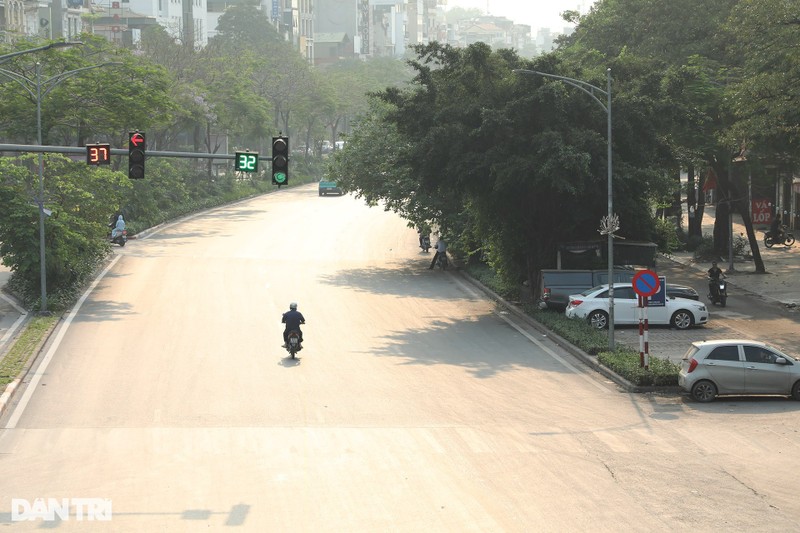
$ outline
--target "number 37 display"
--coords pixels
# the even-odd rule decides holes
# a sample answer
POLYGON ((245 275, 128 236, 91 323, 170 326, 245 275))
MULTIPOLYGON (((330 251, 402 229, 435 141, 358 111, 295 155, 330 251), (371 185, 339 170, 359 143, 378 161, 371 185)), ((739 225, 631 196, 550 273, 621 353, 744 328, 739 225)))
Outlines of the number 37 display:
POLYGON ((86 161, 88 165, 97 165, 110 164, 110 159, 111 151, 110 144, 93 144, 91 145, 86 145, 86 161))
POLYGON ((258 172, 258 153, 244 152, 235 152, 235 170, 241 172, 258 172))

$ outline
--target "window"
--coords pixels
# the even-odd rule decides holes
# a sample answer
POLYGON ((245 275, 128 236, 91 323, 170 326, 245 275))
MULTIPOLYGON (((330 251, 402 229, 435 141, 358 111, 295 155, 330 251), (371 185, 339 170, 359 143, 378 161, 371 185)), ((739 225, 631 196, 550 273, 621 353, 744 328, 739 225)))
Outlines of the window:
POLYGON ((616 287, 615 290, 615 298, 622 299, 629 299, 636 300, 638 297, 633 290, 632 287, 616 287))
POLYGON ((714 349, 709 355, 706 359, 713 360, 739 361, 738 346, 734 345, 730 345, 728 346, 720 346, 714 349))
POLYGON ((745 356, 747 361, 757 363, 775 364, 777 358, 781 356, 765 348, 754 346, 744 346, 745 356))

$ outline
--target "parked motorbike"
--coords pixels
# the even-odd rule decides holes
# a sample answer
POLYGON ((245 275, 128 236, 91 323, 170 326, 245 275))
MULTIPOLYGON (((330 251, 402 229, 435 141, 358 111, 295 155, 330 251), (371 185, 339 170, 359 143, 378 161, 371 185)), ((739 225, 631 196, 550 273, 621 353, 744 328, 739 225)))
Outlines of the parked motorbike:
POLYGON ((420 248, 426 253, 428 253, 431 246, 430 240, 429 236, 425 235, 420 237, 420 248))
POLYGON ((122 230, 122 232, 115 237, 111 238, 110 242, 113 244, 116 244, 120 246, 120 247, 124 247, 127 241, 127 230, 122 230))
POLYGON ((708 278, 709 282, 709 293, 708 298, 714 305, 718 304, 725 308, 727 299, 727 283, 723 278, 716 279, 708 278))
POLYGON ((782 233, 783 238, 781 243, 780 236, 776 236, 770 231, 766 231, 764 238, 764 243, 767 248, 771 248, 776 244, 781 244, 787 247, 791 247, 795 241, 793 234, 787 231, 788 226, 784 225, 782 227, 783 232, 782 233))
POLYGON ((292 359, 296 359, 296 353, 302 349, 302 345, 300 339, 300 334, 298 330, 290 331, 287 337, 288 341, 286 345, 286 348, 292 359))

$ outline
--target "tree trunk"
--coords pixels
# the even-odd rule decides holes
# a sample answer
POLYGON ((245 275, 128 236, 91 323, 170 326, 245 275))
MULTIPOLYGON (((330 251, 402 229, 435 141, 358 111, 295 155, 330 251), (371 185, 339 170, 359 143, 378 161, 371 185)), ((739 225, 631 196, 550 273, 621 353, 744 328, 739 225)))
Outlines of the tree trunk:
MULTIPOLYGON (((730 205, 730 209, 734 210, 739 213, 742 218, 747 233, 756 273, 764 273, 766 272, 762 257, 761 257, 757 239, 749 212, 749 208, 747 200, 747 196, 742 194, 737 184, 728 171, 728 168, 721 168, 721 165, 716 165, 717 177, 718 185, 725 191, 725 195, 728 200, 726 203, 730 205)), ((717 225, 720 221, 719 204, 718 202, 717 216, 715 227, 715 250, 717 241, 717 225)), ((726 235, 726 243, 730 232, 729 225, 726 235)), ((726 244, 724 250, 728 249, 726 244)))

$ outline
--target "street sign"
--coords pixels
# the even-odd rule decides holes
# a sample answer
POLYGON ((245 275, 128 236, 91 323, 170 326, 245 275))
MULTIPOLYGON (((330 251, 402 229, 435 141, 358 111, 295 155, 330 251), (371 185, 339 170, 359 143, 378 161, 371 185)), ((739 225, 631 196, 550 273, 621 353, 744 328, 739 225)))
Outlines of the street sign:
POLYGON ((98 143, 96 144, 86 145, 86 161, 88 165, 93 165, 110 164, 110 144, 102 144, 98 143))
POLYGON ((633 278, 632 283, 633 288, 637 295, 644 297, 648 297, 653 295, 659 290, 660 282, 658 275, 654 271, 648 270, 643 270, 636 273, 633 278))
POLYGON ((650 296, 648 304, 649 307, 665 307, 666 301, 666 279, 663 275, 658 277, 660 286, 657 292, 651 296, 650 296))

